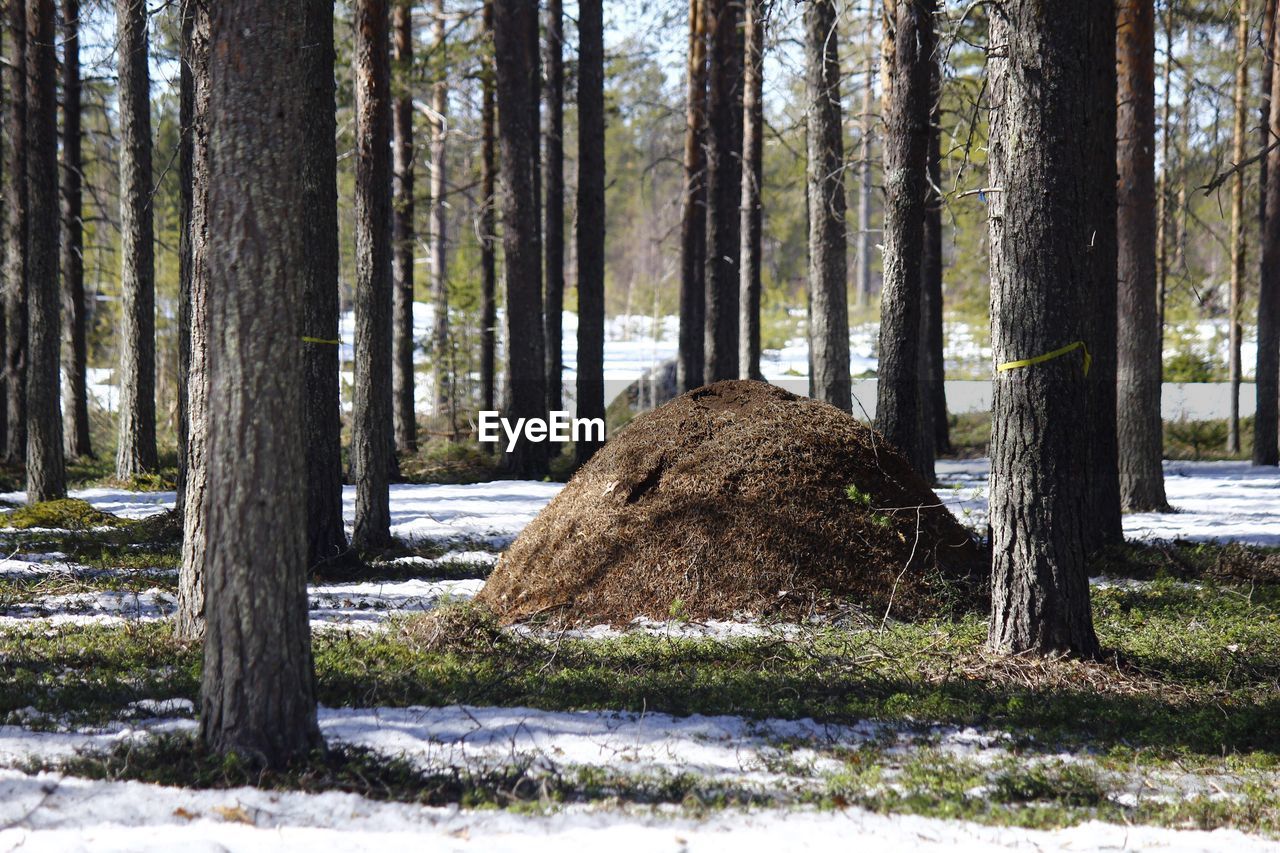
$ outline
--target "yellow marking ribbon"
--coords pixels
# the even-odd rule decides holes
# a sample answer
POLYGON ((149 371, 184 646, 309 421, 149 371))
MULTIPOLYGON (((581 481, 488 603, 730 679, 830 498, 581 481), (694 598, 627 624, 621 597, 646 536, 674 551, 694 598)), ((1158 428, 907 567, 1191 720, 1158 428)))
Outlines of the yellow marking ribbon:
POLYGON ((340 345, 341 341, 308 336, 302 336, 301 338, 302 342, 316 344, 335 345, 340 345))
POLYGON ((1092 358, 1084 341, 1080 340, 1047 353, 1030 358, 1002 363, 996 367, 998 372, 1004 372, 1009 370, 1031 366, 1049 361, 1068 354, 1078 349, 1083 350, 1083 371, 1086 378, 1090 369, 1092 358))

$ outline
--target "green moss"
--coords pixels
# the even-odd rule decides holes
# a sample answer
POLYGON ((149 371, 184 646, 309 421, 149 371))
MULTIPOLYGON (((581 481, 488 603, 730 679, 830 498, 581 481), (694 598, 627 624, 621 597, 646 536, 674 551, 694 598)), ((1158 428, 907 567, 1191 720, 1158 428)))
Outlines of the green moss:
POLYGON ((66 498, 28 505, 0 515, 0 527, 23 529, 35 528, 80 531, 103 527, 124 527, 135 522, 96 509, 84 500, 66 498))

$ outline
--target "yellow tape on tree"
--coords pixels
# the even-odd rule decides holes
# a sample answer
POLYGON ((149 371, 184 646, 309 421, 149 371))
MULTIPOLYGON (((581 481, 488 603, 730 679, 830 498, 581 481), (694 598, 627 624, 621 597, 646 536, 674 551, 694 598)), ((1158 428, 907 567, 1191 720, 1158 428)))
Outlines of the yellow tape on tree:
POLYGON ((1085 343, 1081 340, 1044 354, 1030 358, 1002 363, 997 366, 997 372, 1003 372, 1018 368, 1028 367, 1049 361, 1068 354, 1078 349, 1083 350, 1083 371, 1086 378, 1089 372, 1092 359, 1085 343))
POLYGON ((331 345, 340 345, 341 341, 337 340, 326 339, 308 336, 302 336, 301 340, 307 343, 331 345))

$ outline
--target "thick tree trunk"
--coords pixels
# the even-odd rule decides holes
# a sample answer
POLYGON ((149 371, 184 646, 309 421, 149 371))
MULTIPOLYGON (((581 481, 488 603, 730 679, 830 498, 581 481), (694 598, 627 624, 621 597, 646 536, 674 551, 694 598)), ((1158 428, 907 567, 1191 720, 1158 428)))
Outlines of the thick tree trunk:
POLYGON ((205 571, 205 507, 208 483, 209 375, 208 367, 210 332, 208 297, 209 270, 206 261, 208 229, 210 61, 210 18, 207 5, 199 0, 183 0, 182 122, 185 129, 181 166, 185 207, 180 276, 182 327, 180 354, 185 350, 185 365, 179 368, 185 383, 185 441, 182 450, 178 513, 184 525, 175 631, 181 639, 196 640, 204 635, 205 571))
MULTIPOLYGON (((545 363, 542 315, 540 217, 535 180, 539 166, 535 141, 538 135, 537 0, 506 0, 493 4, 497 109, 501 154, 503 240, 506 287, 508 418, 546 417, 545 363)), ((540 479, 549 471, 546 442, 532 442, 523 436, 506 458, 509 471, 524 478, 540 479)))
POLYGON ((941 178, 941 74, 936 49, 930 61, 931 99, 928 156, 928 185, 926 196, 921 274, 921 396, 922 424, 921 437, 925 467, 923 472, 931 482, 935 480, 934 463, 937 456, 950 450, 945 393, 945 374, 943 320, 943 200, 940 192, 941 178))
POLYGON ((436 78, 432 90, 431 148, 430 153, 431 201, 429 228, 431 246, 430 273, 433 308, 432 353, 435 407, 437 416, 448 412, 452 426, 454 419, 452 381, 450 362, 449 301, 447 273, 447 242, 445 202, 447 167, 447 119, 448 97, 447 70, 444 60, 446 34, 444 0, 437 0, 434 53, 437 64, 436 78))
MULTIPOLYGON (((1245 186, 1243 170, 1236 172, 1232 179, 1230 239, 1232 267, 1229 308, 1229 357, 1230 411, 1228 421, 1227 449, 1229 453, 1238 453, 1240 449, 1239 420, 1239 397, 1242 374, 1241 350, 1242 328, 1242 305, 1245 285, 1246 245, 1244 214, 1245 186)), ((1240 164, 1246 157, 1246 131, 1248 108, 1248 41, 1250 33, 1249 0, 1239 0, 1236 40, 1236 68, 1234 98, 1233 163, 1240 164)))
POLYGON ((742 71, 743 45, 740 30, 742 7, 738 0, 707 0, 708 52, 709 69, 706 130, 706 241, 705 276, 706 302, 705 377, 708 382, 738 378, 740 223, 742 156, 742 71))
POLYGON ((119 429, 115 475, 122 481, 157 469, 155 397, 155 323, 152 156, 147 8, 144 0, 116 0, 121 149, 120 154, 121 279, 122 309, 119 429))
POLYGON ((92 458, 89 424, 87 385, 87 344, 86 339, 87 305, 85 299, 83 255, 80 50, 80 0, 63 0, 63 53, 62 72, 63 94, 62 165, 62 207, 63 237, 61 245, 61 270, 65 327, 63 350, 65 363, 62 407, 67 456, 92 458))
POLYGON ((1153 0, 1119 0, 1117 35, 1117 236, 1118 321, 1117 346, 1117 425, 1120 495, 1122 506, 1129 511, 1167 511, 1162 465, 1163 436, 1160 401, 1162 376, 1155 262, 1155 202, 1154 13, 1153 0))
MULTIPOLYGON (((1280 173, 1280 148, 1272 148, 1267 157, 1267 178, 1265 186, 1266 211, 1262 240, 1261 276, 1258 309, 1258 348, 1256 370, 1256 388, 1257 400, 1254 428, 1253 461, 1255 465, 1276 466, 1280 461, 1277 433, 1278 409, 1280 405, 1280 181, 1275 176, 1280 173)), ((1280 137, 1280 76, 1272 67, 1270 75, 1270 113, 1268 119, 1268 143, 1280 137)), ((1271 51, 1273 56, 1280 52, 1280 28, 1271 20, 1271 51)))
POLYGON ((481 395, 484 410, 493 411, 495 407, 497 318, 496 313, 496 210, 498 202, 496 191, 497 164, 496 159, 496 101, 492 35, 493 0, 485 0, 483 10, 483 26, 487 43, 483 52, 482 93, 481 190, 483 198, 481 221, 481 395))
MULTIPOLYGON (((1040 356, 1085 337, 1089 329, 1086 287, 1091 273, 1084 248, 1091 242, 1091 152, 1086 140, 1098 121, 1092 69, 1081 57, 1109 63, 1110 59, 1090 52, 1100 28, 1114 29, 1115 20, 1108 2, 1065 16, 1037 0, 1006 0, 1000 14, 991 16, 990 43, 1003 46, 991 59, 992 111, 989 160, 993 192, 989 193, 992 299, 992 343, 996 365, 1040 356)), ((1091 619, 1086 561, 1087 485, 1070 461, 1088 458, 1088 389, 1079 349, 1041 363, 999 371, 994 381, 990 518, 993 554, 990 646, 999 651, 1071 652, 1090 656, 1099 650, 1091 619)))
POLYGON ((412 455, 417 449, 415 406, 414 339, 414 249, 416 236, 414 226, 414 150, 412 85, 414 54, 411 3, 407 0, 397 0, 393 10, 393 71, 395 78, 395 97, 392 114, 393 132, 393 368, 394 434, 396 451, 412 455))
POLYGON ((894 5, 892 61, 893 66, 885 142, 885 198, 884 283, 881 298, 876 426, 886 439, 903 453, 916 471, 926 476, 932 469, 931 454, 924 443, 931 438, 931 426, 922 419, 920 375, 922 261, 932 101, 931 71, 934 42, 934 3, 929 0, 898 0, 894 5))
POLYGON ((30 359, 27 388, 27 445, 26 465, 28 501, 34 502, 66 497, 63 438, 60 405, 60 316, 61 298, 58 273, 59 221, 57 141, 57 69, 55 8, 53 0, 27 0, 27 171, 28 195, 27 276, 30 317, 27 344, 30 359))
POLYGON ((545 32, 544 83, 544 97, 547 107, 543 132, 545 143, 543 158, 545 269, 545 289, 544 312, 547 376, 548 410, 560 410, 563 402, 562 381, 563 364, 562 345, 562 317, 565 280, 564 271, 564 174, 563 105, 564 96, 563 17, 561 0, 547 0, 545 32))
POLYGON ((333 0, 307 0, 303 34, 307 44, 318 46, 304 54, 309 62, 305 88, 297 94, 305 99, 302 159, 303 237, 304 243, 302 329, 306 403, 304 410, 307 497, 307 569, 343 558, 349 552, 342 514, 341 416, 339 339, 339 266, 336 128, 334 71, 335 67, 333 0))
POLYGON ((760 318, 762 287, 761 269, 762 255, 762 215, 761 192, 763 177, 763 65, 765 17, 765 0, 748 0, 745 4, 744 26, 745 34, 743 112, 743 149, 745 161, 742 177, 741 196, 741 232, 739 376, 750 379, 763 379, 760 368, 761 346, 760 318))
POLYGON ((317 724, 306 588, 307 495, 297 484, 306 476, 304 342, 300 341, 305 282, 297 273, 309 251, 305 183, 309 98, 298 97, 310 87, 314 46, 298 36, 299 22, 309 19, 306 1, 282 0, 270 4, 225 0, 208 6, 212 21, 210 124, 210 164, 208 260, 210 326, 218 332, 210 339, 210 418, 207 534, 218 546, 207 551, 208 629, 205 641, 200 726, 203 741, 216 752, 241 754, 254 762, 278 768, 323 745, 317 724))
MULTIPOLYGON (((579 7, 579 160, 577 240, 579 322, 578 343, 577 416, 585 418, 605 418, 604 388, 605 260, 605 142, 603 21, 601 0, 580 0, 579 7)), ((595 442, 582 441, 575 446, 577 463, 585 463, 600 445, 595 442)))
POLYGON ((836 9, 833 0, 814 0, 804 6, 806 74, 807 143, 808 279, 811 395, 846 411, 852 411, 848 321, 844 164, 836 9))
POLYGON ((391 202, 389 9, 387 0, 357 0, 355 7, 356 44, 354 58, 356 109, 356 245, 354 402, 351 456, 357 491, 353 543, 359 549, 384 548, 390 546, 389 483, 392 468, 391 341, 392 282, 391 277, 391 202))
POLYGON ((873 0, 869 3, 865 31, 867 53, 864 70, 864 81, 859 119, 858 206, 858 229, 855 278, 857 304, 861 307, 870 306, 872 296, 872 254, 875 243, 872 237, 872 202, 873 182, 872 161, 874 132, 878 117, 873 112, 877 49, 874 38, 875 24, 878 17, 877 5, 873 0))
POLYGON ((690 0, 686 101, 686 124, 684 144, 684 195, 682 200, 679 352, 677 364, 677 386, 683 392, 702 385, 705 377, 706 243, 706 224, 705 137, 707 76, 706 55, 706 0, 690 0))
POLYGON ((7 92, 5 124, 8 140, 6 171, 10 177, 5 190, 5 206, 7 210, 4 297, 5 346, 4 361, 6 424, 4 458, 6 463, 15 466, 25 464, 27 427, 26 406, 28 293, 28 242, 29 222, 27 168, 27 49, 25 0, 7 0, 9 38, 12 45, 9 63, 3 69, 7 92))

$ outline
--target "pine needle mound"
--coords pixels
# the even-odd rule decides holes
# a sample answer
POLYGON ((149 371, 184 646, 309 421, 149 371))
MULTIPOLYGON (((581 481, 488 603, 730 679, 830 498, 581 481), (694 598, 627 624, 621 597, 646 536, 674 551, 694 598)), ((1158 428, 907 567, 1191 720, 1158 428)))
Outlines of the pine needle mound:
POLYGON ((987 607, 988 558, 923 480, 881 436, 835 407, 760 382, 726 381, 693 390, 640 417, 610 439, 505 552, 477 599, 508 622, 544 616, 565 624, 627 623, 636 617, 718 619, 752 616, 795 619, 856 609, 874 618, 916 619, 987 607))

